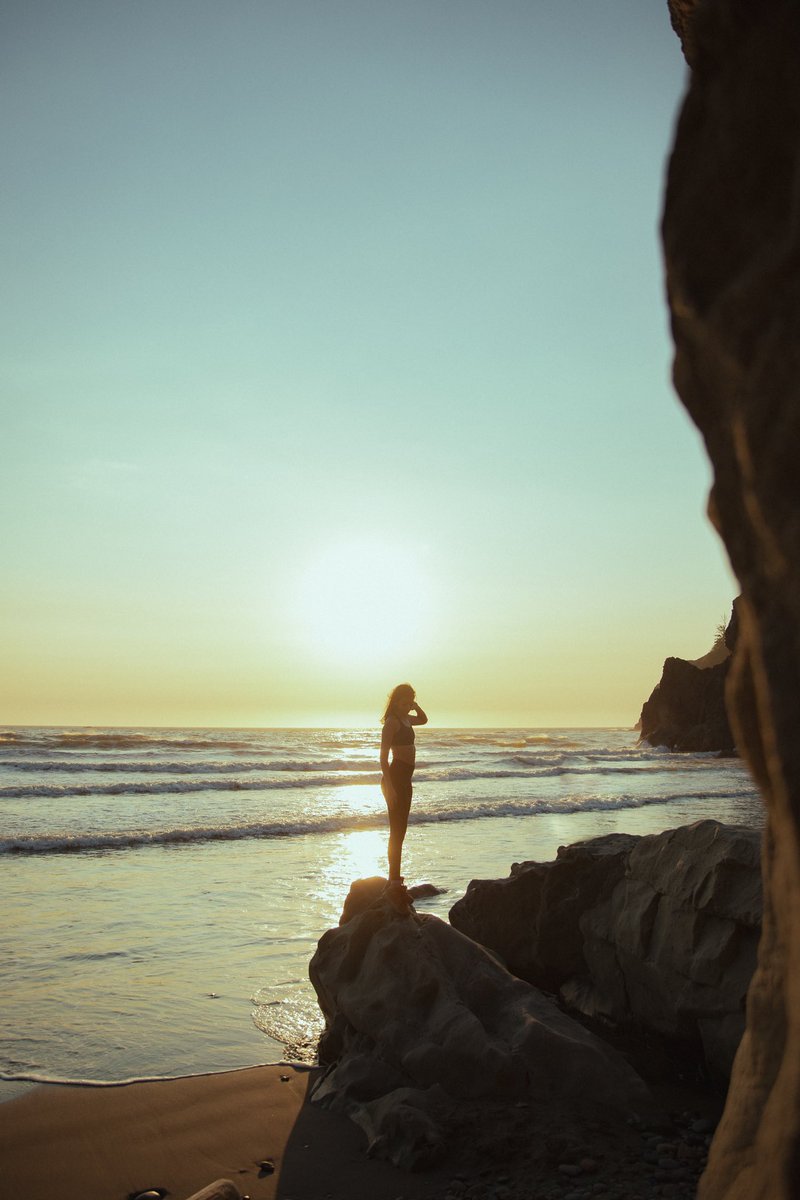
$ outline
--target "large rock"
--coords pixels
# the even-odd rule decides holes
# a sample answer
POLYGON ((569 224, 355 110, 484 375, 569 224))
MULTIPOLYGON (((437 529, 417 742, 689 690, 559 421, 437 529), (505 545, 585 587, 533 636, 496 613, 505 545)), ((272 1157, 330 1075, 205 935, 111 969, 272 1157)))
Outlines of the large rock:
POLYGON ((700 1192, 702 1200, 793 1200, 800 1195, 800 720, 800 266, 797 243, 800 226, 800 5, 789 0, 703 0, 689 17, 693 75, 677 128, 668 174, 663 229, 669 303, 676 349, 674 377, 680 396, 703 435, 715 474, 709 508, 741 585, 740 638, 728 684, 728 707, 739 752, 748 760, 767 804, 767 831, 764 844, 764 919, 758 966, 748 998, 746 1030, 734 1068, 725 1113, 716 1135, 700 1192))
POLYGON ((314 1090, 313 1100, 350 1116, 366 1130, 371 1151, 405 1167, 425 1166, 446 1149, 448 1124, 461 1103, 478 1100, 539 1103, 550 1119, 560 1112, 565 1121, 655 1116, 649 1091, 624 1059, 559 1010, 553 1001, 507 971, 491 953, 433 915, 399 916, 380 894, 384 880, 358 881, 346 905, 349 920, 322 936, 309 970, 327 1026, 320 1043, 320 1060, 328 1069, 314 1090))
POLYGON ((472 881, 464 898, 451 908, 450 921, 456 928, 500 954, 513 972, 537 986, 559 992, 569 1008, 613 1024, 648 1030, 674 1041, 700 1047, 711 1073, 726 1081, 744 1028, 745 995, 754 970, 761 915, 760 836, 756 830, 706 821, 652 836, 608 835, 559 849, 555 862, 515 864, 508 880, 472 881))
POLYGON ((569 978, 585 976, 587 970, 580 921, 585 912, 606 902, 625 875, 628 858, 638 839, 633 835, 614 834, 560 848, 554 863, 525 862, 513 865, 508 879, 471 881, 464 897, 450 909, 450 923, 467 936, 498 953, 514 974, 550 992, 557 992, 569 978))

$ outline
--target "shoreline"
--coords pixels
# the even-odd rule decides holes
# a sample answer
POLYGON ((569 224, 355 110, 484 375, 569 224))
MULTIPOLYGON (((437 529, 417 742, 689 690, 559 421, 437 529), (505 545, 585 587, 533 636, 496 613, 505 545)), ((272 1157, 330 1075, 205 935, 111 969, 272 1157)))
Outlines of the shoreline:
POLYGON ((223 1075, 227 1076, 254 1070, 275 1070, 311 1073, 319 1069, 316 1064, 287 1060, 280 1060, 275 1062, 269 1062, 184 1073, 176 1075, 151 1075, 114 1080, 74 1079, 65 1079, 38 1077, 35 1073, 9 1078, 0 1075, 0 1111, 4 1111, 4 1106, 39 1088, 74 1090, 113 1090, 137 1085, 199 1080, 223 1075))

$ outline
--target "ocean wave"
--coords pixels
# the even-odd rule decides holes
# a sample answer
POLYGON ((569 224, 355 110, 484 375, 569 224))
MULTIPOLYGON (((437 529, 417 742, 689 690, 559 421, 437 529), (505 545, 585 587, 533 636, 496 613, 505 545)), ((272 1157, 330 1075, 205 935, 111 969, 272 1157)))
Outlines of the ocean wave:
MULTIPOLYGON (((91 784, 58 784, 0 785, 0 799, 22 799, 143 795, 151 796, 200 793, 205 792, 254 792, 291 789, 313 789, 360 785, 380 785, 381 772, 373 768, 352 773, 343 772, 333 775, 266 777, 254 779, 193 779, 148 781, 122 780, 113 783, 91 784)), ((467 768, 452 768, 443 770, 420 770, 415 773, 415 782, 427 783, 434 782, 442 783, 531 777, 531 772, 511 769, 492 769, 484 771, 467 768)))
MULTIPOLYGON (((290 763, 273 765, 274 774, 256 777, 232 778, 237 768, 222 770, 217 778, 195 777, 193 772, 184 772, 184 778, 145 779, 125 778, 113 782, 4 784, 0 788, 0 799, 26 799, 139 795, 148 796, 191 794, 207 792, 233 793, 296 789, 312 790, 360 785, 380 785, 381 774, 374 763, 343 762, 324 764, 290 763)), ((434 783, 443 784, 478 781, 524 779, 532 782, 558 777, 649 776, 648 765, 619 763, 615 765, 573 764, 566 760, 539 759, 518 761, 518 756, 509 756, 506 767, 489 763, 463 766, 446 763, 442 765, 423 765, 415 771, 415 783, 434 783)), ((686 768, 677 763, 674 768, 676 773, 686 768)), ((151 773, 160 776, 167 771, 155 770, 151 773)), ((137 765, 134 772, 142 773, 137 765)))
MULTIPOLYGON (((126 779, 111 783, 59 783, 8 784, 0 786, 0 799, 24 799, 84 797, 184 795, 212 792, 228 793, 261 792, 276 790, 334 788, 359 785, 380 785, 381 773, 373 767, 334 774, 290 775, 279 777, 197 779, 193 778, 145 781, 126 779)), ((490 766, 487 770, 471 767, 422 768, 415 771, 415 783, 451 783, 496 780, 525 779, 536 780, 568 774, 561 766, 533 770, 490 766)), ((601 773, 586 770, 586 774, 601 773)))
POLYGON ((535 777, 542 777, 562 775, 591 775, 595 776, 618 775, 636 775, 641 777, 653 774, 701 769, 705 766, 719 770, 718 760, 690 764, 678 762, 666 766, 663 762, 653 763, 649 760, 635 759, 624 761, 618 755, 616 761, 612 758, 582 763, 576 763, 566 756, 557 759, 519 754, 511 756, 508 761, 530 768, 527 773, 535 777))
MULTIPOLYGON (((269 840, 312 835, 383 829, 387 822, 383 809, 370 812, 271 822, 253 822, 234 825, 169 828, 150 831, 134 830, 102 833, 90 832, 72 834, 59 831, 0 839, 0 855, 26 855, 98 852, 245 840, 269 840)), ((689 800, 720 800, 751 796, 751 788, 721 792, 702 792, 639 796, 588 796, 556 801, 550 800, 482 801, 442 810, 412 809, 409 824, 414 825, 443 824, 476 820, 622 810, 689 800)))
POLYGON ((354 761, 350 759, 311 760, 298 759, 272 760, 261 758, 252 760, 196 761, 175 760, 141 761, 112 759, 101 761, 23 759, 19 760, 0 760, 0 768, 26 772, 54 773, 155 774, 244 773, 258 770, 267 771, 301 773, 341 771, 376 771, 375 761, 354 761))
POLYGON ((111 750, 124 749, 211 749, 253 752, 253 741, 220 737, 196 735, 188 736, 178 731, 171 736, 165 731, 150 733, 146 731, 86 730, 72 731, 64 730, 18 731, 6 729, 0 732, 0 746, 11 748, 45 750, 50 748, 111 750))
POLYGON ((152 781, 122 780, 118 782, 97 785, 87 784, 62 784, 4 785, 0 787, 0 799, 30 799, 87 796, 146 795, 152 796, 209 792, 254 792, 278 789, 338 786, 370 783, 379 785, 381 774, 373 768, 372 773, 362 772, 318 777, 312 780, 302 777, 243 779, 195 779, 152 781))

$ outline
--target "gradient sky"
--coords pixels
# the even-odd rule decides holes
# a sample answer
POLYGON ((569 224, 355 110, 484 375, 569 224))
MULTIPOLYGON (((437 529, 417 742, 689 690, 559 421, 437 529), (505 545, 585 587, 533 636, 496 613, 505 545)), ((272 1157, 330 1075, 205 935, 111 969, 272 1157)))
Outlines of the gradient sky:
POLYGON ((136 0, 8 0, 0 24, 4 187, 0 206, 3 270, 10 302, 2 328, 2 723, 274 725, 374 722, 389 685, 410 678, 437 725, 633 725, 668 653, 693 658, 707 651, 737 589, 704 512, 710 474, 698 436, 674 396, 657 229, 665 160, 686 70, 664 1, 508 0, 136 0))

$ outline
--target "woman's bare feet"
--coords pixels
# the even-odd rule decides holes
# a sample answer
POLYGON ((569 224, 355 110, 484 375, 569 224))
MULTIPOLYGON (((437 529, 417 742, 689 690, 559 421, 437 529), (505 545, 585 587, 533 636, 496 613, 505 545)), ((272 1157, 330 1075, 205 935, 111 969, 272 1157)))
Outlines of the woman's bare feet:
POLYGON ((403 877, 394 879, 390 879, 385 890, 384 894, 390 903, 398 913, 405 915, 411 912, 413 903, 412 898, 407 888, 405 887, 403 877))

